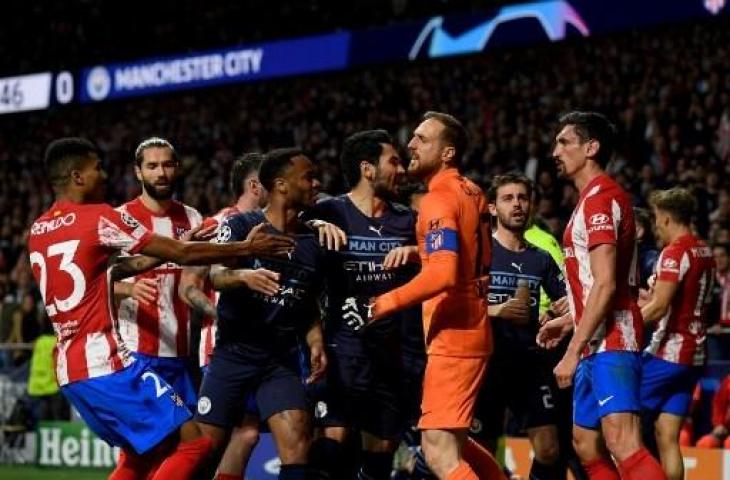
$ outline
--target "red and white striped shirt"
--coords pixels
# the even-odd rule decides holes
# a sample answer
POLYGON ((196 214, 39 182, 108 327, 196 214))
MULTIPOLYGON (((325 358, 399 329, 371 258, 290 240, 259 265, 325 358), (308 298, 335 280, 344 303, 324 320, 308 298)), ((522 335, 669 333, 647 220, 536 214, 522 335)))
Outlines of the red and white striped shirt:
MULTIPOLYGON (((190 309, 179 296, 178 291, 182 270, 180 265, 168 262, 125 281, 136 281, 143 278, 151 278, 157 281, 158 295, 157 302, 153 304, 142 304, 133 298, 125 298, 120 302, 118 316, 120 333, 126 345, 133 351, 151 356, 168 357, 180 357, 189 355, 190 345, 190 309)), ((166 212, 158 215, 150 210, 137 198, 119 207, 118 210, 125 212, 137 219, 144 227, 158 235, 178 239, 186 232, 200 224, 203 219, 196 209, 174 200, 166 212)))
POLYGON ((57 380, 61 386, 77 381, 109 374, 130 364, 133 360, 118 334, 114 320, 108 271, 108 260, 119 250, 134 254, 144 247, 152 237, 151 233, 130 216, 116 211, 108 204, 79 204, 67 201, 57 201, 32 224, 28 242, 29 256, 34 278, 39 286, 46 309, 57 335, 57 344, 54 352, 57 380))
POLYGON ((686 365, 703 365, 705 360, 706 327, 704 322, 707 306, 710 302, 714 276, 714 261, 711 250, 705 243, 689 233, 677 239, 663 249, 656 265, 656 279, 679 284, 666 314, 661 318, 646 350, 665 361, 686 365))
MULTIPOLYGON (((217 330, 217 319, 206 315, 203 318, 201 324, 201 335, 199 347, 199 363, 201 367, 207 366, 210 362, 210 358, 214 349, 217 330)), ((237 214, 240 211, 234 206, 230 206, 222 209, 215 215, 206 219, 204 223, 208 224, 213 221, 219 227, 227 217, 237 214)), ((213 302, 216 306, 220 295, 220 294, 214 290, 208 276, 205 281, 204 292, 213 302)))
POLYGON ((576 327, 580 322, 586 307, 586 301, 594 281, 591 269, 589 251, 600 244, 611 244, 616 246, 616 289, 607 317, 601 322, 584 352, 584 356, 607 350, 639 351, 643 333, 643 322, 640 310, 636 303, 635 294, 638 276, 636 236, 632 205, 628 194, 608 175, 603 174, 592 180, 582 191, 577 205, 564 233, 563 244, 565 256, 565 274, 568 284, 568 299, 576 327))

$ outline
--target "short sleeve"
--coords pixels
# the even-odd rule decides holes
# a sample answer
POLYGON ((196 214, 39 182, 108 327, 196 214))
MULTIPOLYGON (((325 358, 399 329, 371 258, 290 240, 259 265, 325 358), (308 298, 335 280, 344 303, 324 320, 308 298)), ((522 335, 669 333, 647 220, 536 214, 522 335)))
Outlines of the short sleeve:
POLYGON ((136 219, 132 216, 124 209, 116 210, 107 205, 101 207, 98 220, 97 229, 97 235, 99 244, 103 246, 123 251, 132 254, 139 252, 152 238, 153 234, 149 231, 136 219))
POLYGON ((565 279, 561 269, 549 253, 545 252, 546 267, 544 287, 545 291, 551 300, 556 300, 566 295, 565 279))
POLYGON ((619 226, 621 219, 621 213, 618 204, 612 197, 598 194, 586 198, 583 211, 587 236, 587 245, 589 249, 602 244, 616 244, 619 226))
POLYGON ((245 214, 237 214, 223 219, 218 228, 216 236, 213 240, 214 243, 228 243, 245 239, 251 229, 251 228, 245 218, 245 214))
POLYGON ((425 249, 427 255, 443 252, 451 252, 455 254, 459 252, 459 237, 458 233, 459 223, 458 206, 454 199, 442 194, 428 194, 422 199, 419 220, 425 233, 425 249))
POLYGON ((689 261, 684 251, 679 248, 674 248, 670 246, 664 249, 660 255, 656 265, 656 270, 657 274, 656 279, 669 282, 678 283, 684 276, 689 265, 689 261))

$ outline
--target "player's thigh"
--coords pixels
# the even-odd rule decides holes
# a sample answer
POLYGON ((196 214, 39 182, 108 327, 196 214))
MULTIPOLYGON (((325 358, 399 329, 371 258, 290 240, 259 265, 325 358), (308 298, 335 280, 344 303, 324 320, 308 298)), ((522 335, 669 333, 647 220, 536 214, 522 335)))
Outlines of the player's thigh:
POLYGON ((506 394, 512 382, 508 374, 507 366, 504 360, 504 356, 495 356, 491 357, 487 366, 483 382, 478 394, 472 422, 468 433, 493 452, 496 448, 496 441, 503 434, 506 409, 506 394))
POLYGON ((487 364, 487 357, 453 357, 438 355, 429 355, 424 376, 424 390, 422 404, 422 414, 418 426, 423 430, 427 429, 450 430, 466 430, 471 426, 477 396, 487 364))
POLYGON ((508 373, 505 391, 507 398, 507 406, 517 417, 523 420, 525 427, 529 429, 557 424, 557 419, 553 376, 544 366, 544 360, 534 351, 523 351, 513 357, 505 368, 508 373))
POLYGON ((642 358, 641 405, 644 412, 654 413, 654 418, 660 413, 668 413, 680 417, 686 416, 689 410, 693 391, 701 372, 697 367, 675 364, 645 353, 642 358))
POLYGON ((195 419, 198 423, 212 425, 227 430, 236 425, 240 421, 247 393, 252 391, 256 386, 261 373, 261 367, 256 364, 223 349, 217 349, 209 365, 201 386, 195 419))
POLYGON ((670 413, 660 413, 655 423, 655 434, 658 446, 674 445, 678 446, 680 432, 682 428, 684 417, 675 415, 670 413))

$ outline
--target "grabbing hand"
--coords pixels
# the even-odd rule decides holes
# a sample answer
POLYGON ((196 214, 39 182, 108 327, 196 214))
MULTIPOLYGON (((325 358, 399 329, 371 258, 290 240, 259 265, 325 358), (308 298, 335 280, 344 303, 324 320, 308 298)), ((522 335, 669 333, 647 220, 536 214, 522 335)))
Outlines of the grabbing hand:
POLYGON ((280 274, 263 268, 257 269, 248 269, 240 270, 239 274, 242 280, 250 290, 259 292, 269 296, 275 295, 279 290, 279 282, 280 274))
POLYGON ((156 278, 141 278, 133 283, 131 291, 131 297, 135 299, 140 303, 149 305, 152 304, 156 301, 158 293, 158 284, 156 278))
POLYGON ((520 299, 512 298, 503 303, 490 306, 490 316, 494 316, 503 319, 512 321, 520 326, 529 323, 530 309, 526 302, 520 299))
POLYGON ((217 222, 212 223, 207 221, 185 232, 179 239, 183 241, 207 241, 215 237, 218 226, 217 222))
POLYGON ((394 269, 404 265, 411 261, 417 261, 418 257, 418 251, 417 246, 411 245, 407 246, 396 247, 389 251, 383 261, 383 265, 384 269, 394 269))
MULTIPOLYGON (((252 228, 246 238, 243 242, 247 244, 248 250, 247 256, 287 256, 294 250, 295 243, 292 238, 282 235, 266 233, 262 230, 267 227, 269 223, 261 223, 252 228)), ((229 228, 226 224, 220 228, 229 228)))
POLYGON ((312 229, 318 232, 320 246, 326 246, 327 250, 340 250, 343 246, 347 244, 347 237, 345 232, 340 228, 335 225, 325 221, 319 220, 311 220, 305 223, 312 229))
POLYGON ((564 337, 568 335, 573 330, 573 325, 570 316, 566 315, 566 316, 556 318, 546 321, 539 329, 536 339, 536 343, 542 348, 551 349, 556 347, 564 337))

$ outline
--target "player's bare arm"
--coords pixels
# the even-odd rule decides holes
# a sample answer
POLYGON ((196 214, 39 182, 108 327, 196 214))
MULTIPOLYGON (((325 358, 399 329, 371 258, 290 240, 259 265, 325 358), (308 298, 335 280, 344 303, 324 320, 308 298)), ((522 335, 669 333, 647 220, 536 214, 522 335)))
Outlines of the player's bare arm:
POLYGON ((655 323, 660 319, 665 316, 671 304, 673 298, 678 288, 679 283, 663 280, 657 280, 653 287, 648 302, 641 307, 641 311, 645 324, 651 324, 655 323))
POLYGON ((279 289, 279 285, 280 273, 263 268, 253 269, 231 269, 221 265, 215 265, 211 271, 211 282, 215 290, 222 290, 245 287, 258 292, 271 296, 276 294, 279 289))
POLYGON ((575 331, 563 358, 553 370, 560 388, 570 387, 581 354, 599 326, 604 320, 609 311, 616 289, 616 246, 612 244, 601 244, 590 250, 589 256, 591 271, 594 281, 585 303, 591 307, 585 309, 580 323, 575 331))
POLYGON ((183 242, 157 235, 153 235, 151 240, 140 250, 146 255, 150 255, 172 261, 182 265, 196 265, 218 263, 234 257, 243 256, 285 256, 294 248, 294 240, 290 237, 274 234, 266 233, 262 230, 266 224, 260 224, 252 229, 245 240, 239 242, 221 243, 193 242, 183 242))
POLYGON ((311 370, 310 375, 306 381, 308 384, 316 381, 323 377, 327 367, 327 359, 324 346, 323 333, 319 317, 312 325, 306 335, 306 341, 310 351, 310 360, 311 370))

